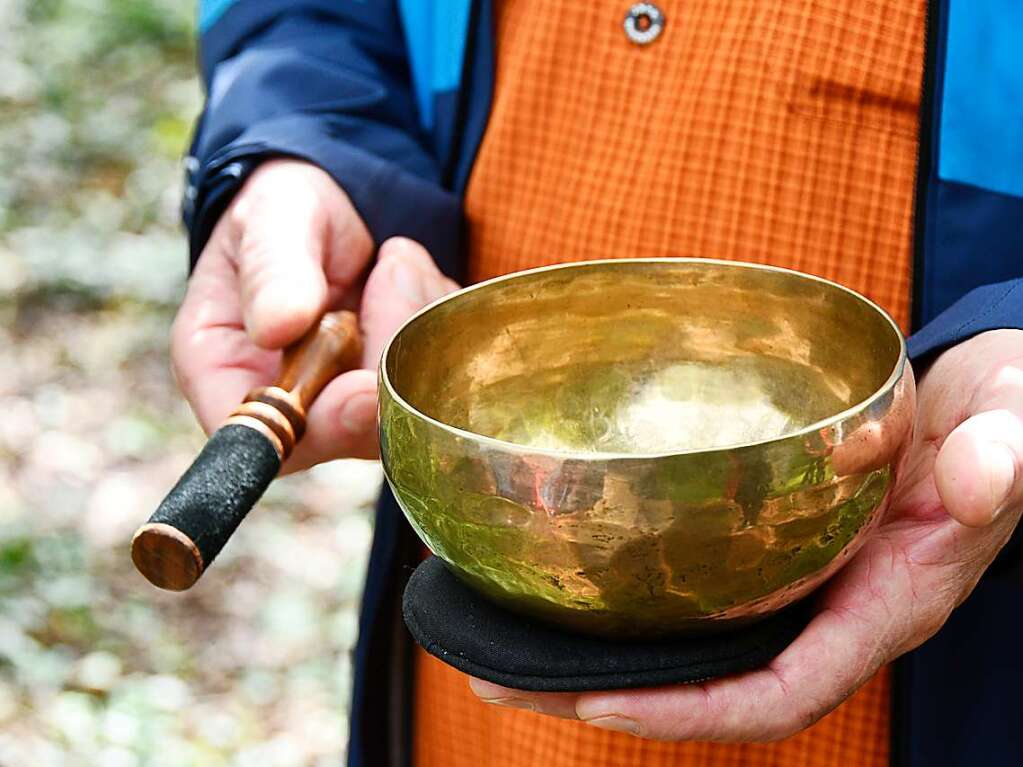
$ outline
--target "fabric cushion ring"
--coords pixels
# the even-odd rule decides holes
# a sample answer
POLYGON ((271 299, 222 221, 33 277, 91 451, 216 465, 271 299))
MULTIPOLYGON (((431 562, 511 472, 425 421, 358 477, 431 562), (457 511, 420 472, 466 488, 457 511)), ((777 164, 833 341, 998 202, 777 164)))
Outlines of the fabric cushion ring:
POLYGON ((463 584, 434 556, 419 564, 407 584, 403 600, 403 616, 411 635, 426 651, 462 672, 511 688, 547 692, 571 692, 620 689, 697 682, 765 667, 799 635, 812 616, 809 602, 801 602, 756 623, 724 633, 671 639, 617 642, 574 633, 524 618, 498 607, 463 584))

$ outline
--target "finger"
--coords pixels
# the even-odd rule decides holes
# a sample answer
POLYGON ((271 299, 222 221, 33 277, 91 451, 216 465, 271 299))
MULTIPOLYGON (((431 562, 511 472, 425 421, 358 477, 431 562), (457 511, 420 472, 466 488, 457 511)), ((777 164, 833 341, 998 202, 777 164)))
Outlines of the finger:
POLYGON ((941 440, 968 417, 985 411, 1006 408, 1018 413, 1023 401, 1023 330, 1003 329, 984 332, 942 353, 921 378, 918 393, 919 411, 915 430, 917 440, 941 440))
POLYGON ((365 285, 360 319, 365 341, 366 367, 375 368, 383 347, 403 322, 420 309, 457 288, 457 284, 441 272, 426 249, 414 240, 397 237, 388 240, 381 246, 376 265, 370 274, 365 285))
POLYGON ((279 348, 297 339, 323 311, 326 305, 345 306, 346 293, 360 279, 372 254, 372 237, 345 192, 322 170, 305 162, 283 159, 264 163, 247 182, 227 215, 237 244, 237 264, 241 283, 245 324, 256 343, 269 348, 279 348))
POLYGON ((962 524, 976 528, 989 524, 1003 511, 1023 499, 1023 422, 1016 413, 1004 409, 980 413, 963 422, 944 441, 936 459, 934 470, 935 483, 943 504, 950 516, 962 524))
POLYGON ((306 432, 282 469, 283 474, 299 471, 319 463, 340 458, 375 458, 378 453, 378 439, 376 427, 377 411, 377 377, 375 371, 355 370, 343 374, 331 381, 315 401, 308 412, 306 432))
POLYGON ((791 736, 813 724, 843 701, 878 669, 882 661, 879 633, 872 621, 860 619, 848 612, 827 609, 816 616, 800 637, 767 668, 702 684, 629 691, 580 694, 576 707, 577 717, 595 726, 662 740, 704 740, 734 742, 769 741, 791 736))
POLYGON ((238 237, 237 252, 234 256, 240 284, 242 316, 250 338, 259 346, 270 349, 280 348, 298 339, 324 310, 328 296, 324 265, 327 229, 327 220, 315 190, 294 183, 271 195, 264 194, 247 198, 231 211, 238 237))
POLYGON ((253 347, 242 324, 234 269, 224 251, 229 245, 225 226, 217 226, 192 275, 185 298, 176 317, 171 337, 172 368, 179 387, 187 399, 203 429, 209 434, 231 413, 249 390, 270 380, 279 366, 280 353, 253 347))
POLYGON ((381 349, 394 331, 415 311, 458 286, 440 272, 426 250, 419 244, 403 238, 394 238, 385 243, 380 252, 377 264, 367 279, 363 292, 363 305, 360 322, 365 341, 364 369, 344 374, 333 381, 315 401, 308 415, 307 432, 284 468, 285 472, 297 471, 317 463, 342 457, 373 458, 378 455, 377 416, 377 388, 376 367, 381 349))
POLYGON ((499 706, 529 710, 568 719, 576 719, 576 702, 579 696, 575 693, 538 693, 511 689, 474 677, 469 680, 470 689, 484 702, 499 706))
POLYGON ((1014 330, 990 332, 974 340, 989 342, 989 354, 999 360, 982 380, 980 388, 966 387, 968 391, 975 390, 968 406, 968 414, 973 415, 992 410, 1006 409, 1019 414, 1023 414, 1023 331, 1014 330))

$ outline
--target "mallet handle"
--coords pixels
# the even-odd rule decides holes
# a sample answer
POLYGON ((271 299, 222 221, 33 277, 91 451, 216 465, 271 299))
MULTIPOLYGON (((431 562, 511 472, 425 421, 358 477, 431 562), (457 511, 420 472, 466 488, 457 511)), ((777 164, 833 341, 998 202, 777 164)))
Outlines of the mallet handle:
POLYGON ((136 532, 132 544, 132 559, 138 571, 157 587, 179 591, 188 589, 197 581, 268 486, 305 432, 307 410, 329 381, 344 372, 360 365, 363 347, 355 314, 347 310, 325 314, 314 328, 285 352, 280 375, 273 386, 255 388, 212 436, 200 454, 146 523, 136 532))

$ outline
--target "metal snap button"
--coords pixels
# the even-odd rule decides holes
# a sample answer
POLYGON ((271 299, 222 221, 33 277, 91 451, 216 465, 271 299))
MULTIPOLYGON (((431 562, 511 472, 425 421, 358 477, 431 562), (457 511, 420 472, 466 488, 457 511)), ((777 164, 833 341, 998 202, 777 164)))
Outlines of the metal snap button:
POLYGON ((639 45, 647 45, 657 39, 663 30, 665 22, 665 18, 661 10, 651 3, 641 2, 633 5, 626 14, 623 25, 627 37, 633 42, 639 45))

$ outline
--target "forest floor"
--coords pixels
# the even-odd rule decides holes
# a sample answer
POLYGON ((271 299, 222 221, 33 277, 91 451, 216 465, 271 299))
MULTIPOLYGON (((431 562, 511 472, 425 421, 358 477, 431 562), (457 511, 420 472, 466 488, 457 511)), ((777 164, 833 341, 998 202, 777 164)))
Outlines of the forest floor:
POLYGON ((276 483, 198 586, 184 594, 160 593, 136 574, 128 554, 130 537, 202 446, 203 436, 174 385, 168 362, 168 332, 185 284, 187 256, 178 221, 181 182, 180 159, 202 99, 193 64, 192 4, 173 0, 0 0, 0 365, 0 767, 157 767, 237 765, 298 767, 340 764, 345 750, 351 650, 356 636, 356 613, 371 533, 371 507, 381 479, 378 463, 343 460, 276 483))

